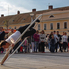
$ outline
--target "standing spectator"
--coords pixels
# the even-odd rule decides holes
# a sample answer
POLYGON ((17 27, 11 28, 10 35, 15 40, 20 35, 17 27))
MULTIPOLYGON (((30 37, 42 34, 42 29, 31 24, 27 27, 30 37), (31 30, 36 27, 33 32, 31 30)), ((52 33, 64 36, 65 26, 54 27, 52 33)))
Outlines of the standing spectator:
POLYGON ((69 35, 68 37, 68 50, 69 48, 69 35))
MULTIPOLYGON (((3 31, 3 27, 0 27, 0 42, 5 39, 5 32, 3 31)), ((2 46, 0 49, 2 54, 4 50, 2 46)))
POLYGON ((35 47, 34 42, 34 38, 32 34, 31 39, 31 40, 32 52, 34 52, 34 45, 35 47))
MULTIPOLYGON (((23 49, 24 45, 22 44, 20 48, 21 49, 18 49, 20 53, 23 53, 23 49)), ((23 39, 20 40, 22 41, 19 41, 20 45, 22 43, 23 39)))
POLYGON ((14 33, 14 29, 10 29, 12 30, 8 33, 8 37, 14 33))
POLYGON ((61 39, 61 34, 60 36, 59 31, 57 31, 57 35, 59 39, 57 43, 59 45, 60 49, 61 53, 62 52, 62 48, 61 39))
POLYGON ((48 45, 49 51, 50 49, 50 42, 52 38, 50 40, 49 36, 49 34, 46 39, 46 41, 48 45))
POLYGON ((66 31, 62 37, 62 40, 64 52, 66 52, 66 48, 68 47, 68 39, 66 31))
POLYGON ((57 43, 59 39, 56 33, 56 31, 54 31, 54 35, 55 41, 55 49, 57 53, 58 44, 59 43, 57 43))
POLYGON ((27 52, 28 40, 26 39, 23 44, 24 45, 25 53, 27 53, 27 52))
POLYGON ((63 36, 65 33, 66 32, 63 32, 63 36))
POLYGON ((41 50, 43 54, 44 52, 44 48, 46 40, 46 36, 44 32, 44 30, 42 30, 40 36, 40 40, 41 50))
POLYGON ((55 51, 55 39, 53 34, 52 37, 50 41, 50 52, 54 53, 55 51))
POLYGON ((39 33, 38 35, 39 31, 37 30, 33 37, 34 37, 35 47, 35 51, 36 53, 38 48, 39 42, 39 33))
POLYGON ((49 49, 50 51, 50 40, 52 39, 53 33, 52 31, 48 37, 47 44, 48 42, 49 49))
POLYGON ((3 40, 4 40, 5 36, 5 32, 3 31, 3 27, 0 27, 0 41, 3 40))
POLYGON ((50 40, 52 38, 53 32, 51 32, 49 36, 50 40))
POLYGON ((28 39, 28 44, 27 48, 28 52, 30 52, 31 44, 31 36, 28 36, 27 41, 28 39))
POLYGON ((69 42, 69 35, 68 37, 68 44, 69 42))

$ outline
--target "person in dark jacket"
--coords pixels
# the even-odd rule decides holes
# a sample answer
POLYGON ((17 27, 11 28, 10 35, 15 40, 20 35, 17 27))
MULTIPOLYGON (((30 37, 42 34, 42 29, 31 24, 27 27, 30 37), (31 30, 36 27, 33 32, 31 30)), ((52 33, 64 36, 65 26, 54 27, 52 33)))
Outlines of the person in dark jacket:
POLYGON ((59 45, 61 53, 62 51, 63 53, 62 48, 61 40, 62 40, 60 33, 59 35, 59 31, 57 31, 57 35, 59 39, 57 43, 59 45))
MULTIPOLYGON (((4 41, 5 36, 5 32, 3 31, 3 27, 0 27, 0 43, 3 39, 4 41)), ((4 50, 2 46, 0 49, 2 51, 0 51, 2 54, 4 50)))
POLYGON ((53 34, 52 37, 50 41, 50 52, 54 53, 55 51, 55 42, 56 44, 55 39, 53 34))
POLYGON ((5 36, 5 32, 3 31, 3 27, 0 27, 0 41, 3 40, 4 40, 5 36))

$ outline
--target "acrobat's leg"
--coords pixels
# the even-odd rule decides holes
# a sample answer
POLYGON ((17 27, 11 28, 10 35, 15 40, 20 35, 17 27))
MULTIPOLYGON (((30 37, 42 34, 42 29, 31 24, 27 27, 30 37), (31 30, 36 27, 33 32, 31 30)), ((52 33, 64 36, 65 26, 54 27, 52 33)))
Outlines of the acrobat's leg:
MULTIPOLYGON (((19 28, 18 27, 18 31, 20 31, 21 35, 24 31, 30 24, 23 26, 19 28)), ((30 27, 30 30, 33 26, 34 28, 35 23, 30 27)))
POLYGON ((31 28, 30 30, 25 33, 22 37, 22 39, 28 36, 34 35, 33 34, 37 31, 35 29, 31 28))

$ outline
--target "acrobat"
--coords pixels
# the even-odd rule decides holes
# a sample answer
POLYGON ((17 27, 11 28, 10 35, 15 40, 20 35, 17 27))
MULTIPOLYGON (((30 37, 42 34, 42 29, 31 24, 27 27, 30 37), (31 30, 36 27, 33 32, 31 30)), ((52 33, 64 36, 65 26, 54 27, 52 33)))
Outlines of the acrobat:
MULTIPOLYGON (((6 40, 2 42, 0 46, 4 48, 5 49, 7 49, 6 52, 8 52, 8 49, 6 48, 9 48, 10 44, 13 48, 15 45, 14 44, 17 39, 25 30, 29 25, 29 24, 18 28, 18 30, 7 38, 6 40)), ((25 38, 25 37, 33 35, 36 31, 33 27, 34 27, 35 23, 28 29, 28 31, 20 38, 25 38)), ((2 63, 0 63, 2 65, 5 61, 7 58, 9 54, 8 54, 6 58, 4 59, 2 63)))

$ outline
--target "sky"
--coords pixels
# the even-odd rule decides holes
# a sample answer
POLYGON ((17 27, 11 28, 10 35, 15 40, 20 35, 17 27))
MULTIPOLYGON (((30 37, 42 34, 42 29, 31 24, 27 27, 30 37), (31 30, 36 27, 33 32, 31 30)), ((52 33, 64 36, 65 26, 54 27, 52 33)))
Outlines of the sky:
POLYGON ((3 15, 4 13, 4 16, 12 15, 16 15, 18 10, 21 12, 19 13, 25 13, 32 12, 32 8, 33 10, 35 7, 36 11, 47 10, 48 10, 48 6, 51 5, 53 5, 53 8, 57 8, 69 6, 69 0, 0 0, 0 17, 2 13, 3 15))

